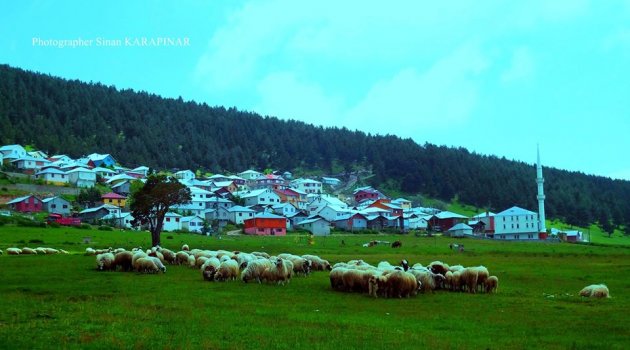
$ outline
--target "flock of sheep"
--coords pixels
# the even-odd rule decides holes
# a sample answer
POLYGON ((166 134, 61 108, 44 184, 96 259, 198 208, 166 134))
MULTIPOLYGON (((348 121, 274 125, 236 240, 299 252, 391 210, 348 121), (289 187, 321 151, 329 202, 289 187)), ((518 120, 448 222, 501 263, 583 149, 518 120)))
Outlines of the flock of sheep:
MULTIPOLYGON (((414 296, 419 292, 423 293, 444 290, 474 293, 479 292, 492 293, 498 291, 499 278, 491 275, 485 266, 465 267, 461 265, 450 266, 440 261, 434 261, 425 267, 419 263, 410 266, 406 260, 402 260, 399 266, 395 266, 386 261, 382 261, 375 267, 361 260, 352 260, 345 263, 337 263, 333 266, 326 260, 314 255, 305 255, 299 256, 287 253, 271 256, 264 252, 254 252, 248 253, 236 251, 191 249, 185 244, 177 253, 165 248, 154 247, 144 252, 141 248, 134 248, 130 251, 123 248, 113 249, 100 249, 86 248, 85 255, 96 255, 96 266, 99 271, 135 271, 141 273, 166 273, 166 265, 183 265, 200 269, 204 280, 209 281, 226 281, 240 279, 246 283, 251 281, 284 284, 289 282, 294 275, 308 276, 312 271, 330 271, 330 282, 333 289, 338 291, 364 293, 374 297, 398 298, 414 296)), ((43 247, 33 248, 13 248, 6 248, 6 255, 37 255, 68 254, 66 250, 43 247)), ((585 286, 578 294, 583 297, 610 298, 609 291, 605 284, 585 286)), ((5 253, 0 248, 0 256, 5 253)))
POLYGON ((183 265, 193 268, 199 268, 205 281, 226 281, 240 279, 246 283, 251 281, 283 284, 288 283, 294 275, 307 275, 314 270, 331 270, 330 263, 314 255, 308 255, 298 256, 290 254, 281 254, 277 256, 271 256, 264 252, 255 252, 249 253, 234 251, 190 249, 188 245, 184 245, 181 251, 175 252, 165 248, 157 247, 144 251, 140 248, 135 248, 128 252, 125 248, 98 250, 86 248, 86 255, 96 255, 96 269, 103 271, 134 271, 142 273, 151 273, 166 272, 166 265, 183 265))
POLYGON ((420 292, 432 292, 437 289, 475 293, 479 291, 489 293, 496 292, 498 288, 498 280, 497 276, 491 276, 487 268, 483 266, 471 267, 464 267, 460 265, 451 266, 439 261, 435 261, 425 267, 418 263, 410 267, 406 260, 402 260, 399 266, 394 266, 386 261, 381 261, 376 267, 361 260, 352 260, 346 263, 338 263, 334 265, 330 275, 331 288, 339 291, 365 293, 374 297, 399 298, 413 296, 420 292))
MULTIPOLYGON (((6 249, 7 255, 41 255, 64 254, 68 254, 68 252, 62 249, 56 249, 47 247, 43 247, 33 248, 25 247, 21 249, 19 248, 14 247, 6 249)), ((0 250, 0 255, 2 255, 4 251, 0 250)))

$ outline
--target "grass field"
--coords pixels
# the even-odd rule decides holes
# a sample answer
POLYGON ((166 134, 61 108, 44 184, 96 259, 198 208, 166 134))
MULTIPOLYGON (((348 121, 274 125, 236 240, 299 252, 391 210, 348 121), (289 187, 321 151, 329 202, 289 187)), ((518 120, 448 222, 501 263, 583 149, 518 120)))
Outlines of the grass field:
POLYGON ((313 253, 334 262, 360 258, 372 263, 387 259, 394 264, 404 258, 425 264, 438 259, 451 264, 484 265, 500 279, 499 293, 474 295, 440 291, 407 299, 373 299, 365 295, 341 293, 330 289, 327 272, 317 272, 307 277, 294 278, 288 286, 245 284, 239 281, 222 283, 203 282, 199 270, 170 265, 166 274, 146 275, 95 271, 95 257, 81 255, 86 248, 149 246, 149 233, 50 228, 43 229, 0 226, 0 248, 45 246, 65 249, 74 254, 50 256, 0 256, 0 348, 20 349, 49 348, 204 348, 369 349, 474 348, 627 349, 630 345, 630 299, 630 247, 621 245, 588 245, 504 242, 465 240, 466 252, 458 253, 448 249, 452 239, 405 236, 341 235, 315 239, 315 245, 309 245, 303 236, 269 237, 225 236, 221 239, 182 234, 162 234, 163 246, 178 250, 184 242, 195 248, 220 249, 249 251, 262 250, 272 254, 287 252, 298 254, 313 253), (576 292, 591 283, 607 283, 613 297, 605 300, 581 300, 576 292), (404 247, 394 250, 387 245, 365 248, 360 245, 372 239, 389 240, 401 239, 404 247), (91 237, 91 244, 82 244, 85 236, 91 237))

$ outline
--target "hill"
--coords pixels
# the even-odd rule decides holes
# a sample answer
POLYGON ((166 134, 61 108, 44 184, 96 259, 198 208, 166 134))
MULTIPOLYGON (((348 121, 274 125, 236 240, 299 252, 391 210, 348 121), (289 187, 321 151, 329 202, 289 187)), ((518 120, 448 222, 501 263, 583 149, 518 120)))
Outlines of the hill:
MULTIPOLYGON (((384 184, 407 193, 418 193, 448 201, 454 198, 477 207, 500 210, 516 205, 531 208, 536 208, 535 169, 532 164, 472 153, 463 148, 453 148, 428 144, 421 145, 411 140, 389 135, 373 135, 341 128, 325 128, 291 120, 285 121, 231 108, 216 107, 129 90, 121 90, 101 84, 67 80, 0 65, 0 144, 31 144, 50 153, 66 153, 75 157, 94 152, 112 153, 125 165, 146 165, 158 168, 202 168, 213 172, 234 171, 248 168, 309 169, 350 171, 358 166, 372 170, 375 175, 369 180, 376 186, 384 184)), ((592 222, 611 221, 615 226, 630 223, 630 182, 545 167, 548 217, 562 219, 572 224, 585 226, 592 222)))

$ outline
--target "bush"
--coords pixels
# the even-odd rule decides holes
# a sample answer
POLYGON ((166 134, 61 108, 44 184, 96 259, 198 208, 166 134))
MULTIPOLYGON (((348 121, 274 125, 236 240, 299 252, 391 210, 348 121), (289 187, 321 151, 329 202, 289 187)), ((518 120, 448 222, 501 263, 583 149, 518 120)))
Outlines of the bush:
POLYGON ((28 241, 28 243, 37 244, 44 244, 44 241, 39 239, 32 239, 28 241))
POLYGON ((44 222, 38 222, 31 220, 23 218, 19 218, 17 221, 17 226, 26 227, 42 227, 42 228, 46 227, 46 223, 44 222))
POLYGON ((168 235, 167 237, 166 235, 166 239, 173 239, 173 236, 172 235, 168 235))
POLYGON ((99 225, 98 230, 103 231, 113 231, 113 228, 110 226, 100 226, 99 225))
POLYGON ((74 226, 75 228, 84 230, 88 230, 92 229, 91 225, 87 224, 84 223, 79 226, 74 226))
POLYGON ((51 228, 59 228, 62 226, 57 222, 51 222, 47 225, 51 228))

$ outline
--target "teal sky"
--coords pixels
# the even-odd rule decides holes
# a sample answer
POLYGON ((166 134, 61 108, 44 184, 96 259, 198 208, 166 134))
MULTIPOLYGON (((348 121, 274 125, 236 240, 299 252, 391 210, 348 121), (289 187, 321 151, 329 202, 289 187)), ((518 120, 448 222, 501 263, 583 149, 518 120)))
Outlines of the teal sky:
POLYGON ((61 77, 96 82, 224 106, 326 126, 341 126, 373 133, 392 134, 422 142, 464 147, 482 154, 491 154, 534 163, 539 142, 544 165, 630 180, 630 24, 630 1, 549 0, 545 1, 396 1, 381 5, 367 5, 366 1, 177 1, 43 1, 8 1, 0 5, 0 62, 61 77), (189 38, 189 47, 133 47, 124 45, 125 38, 189 38), (95 40, 90 46, 63 48, 33 44, 38 38, 44 40, 95 40), (121 46, 105 47, 96 45, 97 38, 123 41, 121 46))

